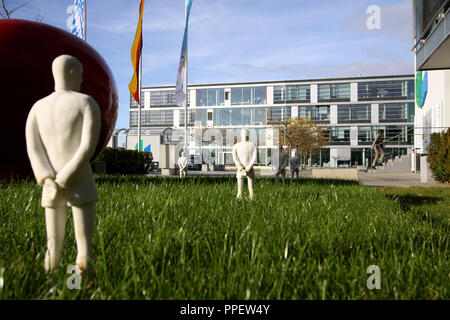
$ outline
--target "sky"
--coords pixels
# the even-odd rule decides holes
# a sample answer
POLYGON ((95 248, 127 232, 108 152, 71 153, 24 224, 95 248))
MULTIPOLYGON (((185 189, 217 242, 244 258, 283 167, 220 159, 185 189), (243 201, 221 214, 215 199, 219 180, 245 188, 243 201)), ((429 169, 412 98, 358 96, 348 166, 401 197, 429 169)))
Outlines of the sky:
MULTIPOLYGON (((197 0, 193 0, 189 27, 188 54, 188 84, 195 84, 304 79, 335 77, 410 74, 414 73, 412 6, 412 0, 197 0), (371 4, 380 7, 380 29, 369 30, 366 23, 370 16, 366 11, 371 4)), ((130 52, 136 29, 140 0, 87 0, 87 40, 104 58, 113 72, 119 92, 119 115, 115 128, 129 128, 129 96, 128 85, 133 74, 130 52)), ((185 0, 146 0, 143 21, 143 86, 175 85, 185 22, 184 13, 185 0)), ((73 4, 73 0, 35 0, 14 13, 13 18, 35 20, 38 15, 44 18, 42 22, 67 30, 66 22, 69 17, 67 7, 73 4)), ((13 7, 24 2, 24 0, 8 0, 9 7, 13 7)))

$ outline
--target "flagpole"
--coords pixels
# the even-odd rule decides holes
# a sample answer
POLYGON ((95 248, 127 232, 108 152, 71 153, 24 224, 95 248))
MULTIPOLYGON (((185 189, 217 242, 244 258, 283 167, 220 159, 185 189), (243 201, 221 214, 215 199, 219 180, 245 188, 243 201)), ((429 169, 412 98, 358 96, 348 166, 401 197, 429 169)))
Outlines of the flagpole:
MULTIPOLYGON (((188 28, 186 28, 186 52, 185 65, 186 63, 185 70, 184 81, 185 85, 184 89, 185 99, 185 125, 184 144, 184 148, 185 156, 190 157, 189 153, 187 149, 187 133, 188 113, 188 98, 187 94, 188 90, 188 28)), ((185 0, 185 21, 187 18, 187 1, 189 1, 190 0, 185 0)))
POLYGON ((85 0, 84 11, 84 37, 85 39, 83 40, 87 41, 87 0, 85 0))
POLYGON ((142 50, 140 55, 139 62, 139 72, 138 87, 139 93, 138 112, 138 152, 142 151, 141 150, 141 107, 142 99, 141 95, 142 77, 142 50))

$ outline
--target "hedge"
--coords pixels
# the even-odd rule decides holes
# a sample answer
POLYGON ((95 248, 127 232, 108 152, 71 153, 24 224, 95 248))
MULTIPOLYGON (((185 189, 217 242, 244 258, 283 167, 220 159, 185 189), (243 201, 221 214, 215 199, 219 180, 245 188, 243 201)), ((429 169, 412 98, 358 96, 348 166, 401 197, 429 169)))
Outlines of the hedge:
POLYGON ((152 167, 152 162, 153 158, 151 152, 140 152, 133 150, 128 150, 113 148, 106 148, 98 157, 95 161, 101 161, 105 162, 107 174, 145 174, 149 172, 152 167))
POLYGON ((427 148, 428 156, 428 161, 435 180, 444 183, 450 181, 450 156, 449 152, 450 146, 450 129, 445 130, 440 133, 435 133, 431 134, 431 142, 427 148))

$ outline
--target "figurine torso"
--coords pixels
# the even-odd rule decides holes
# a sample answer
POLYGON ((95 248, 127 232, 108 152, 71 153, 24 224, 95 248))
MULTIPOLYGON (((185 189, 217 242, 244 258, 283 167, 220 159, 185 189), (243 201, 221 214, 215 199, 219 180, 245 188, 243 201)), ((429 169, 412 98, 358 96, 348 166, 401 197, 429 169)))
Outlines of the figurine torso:
POLYGON ((255 150, 255 146, 252 142, 246 141, 242 141, 236 144, 235 144, 233 148, 235 149, 240 162, 244 167, 248 165, 251 161, 253 154, 255 150))
POLYGON ((57 91, 38 101, 33 107, 39 128, 40 137, 47 151, 47 155, 51 164, 57 172, 71 159, 79 147, 81 137, 83 121, 83 111, 89 104, 93 102, 93 99, 86 95, 77 92, 69 91, 57 91))

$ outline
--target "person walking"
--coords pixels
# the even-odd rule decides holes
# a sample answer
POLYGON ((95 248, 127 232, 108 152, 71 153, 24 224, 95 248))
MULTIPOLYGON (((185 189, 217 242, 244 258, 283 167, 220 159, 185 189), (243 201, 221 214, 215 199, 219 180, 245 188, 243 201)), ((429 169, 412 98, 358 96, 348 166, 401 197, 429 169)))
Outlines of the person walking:
POLYGON ((384 160, 385 154, 383 136, 383 130, 378 130, 378 133, 372 144, 371 149, 376 151, 375 152, 375 156, 372 163, 372 169, 376 169, 376 165, 378 158, 379 155, 381 155, 380 159, 380 165, 384 166, 384 160))

